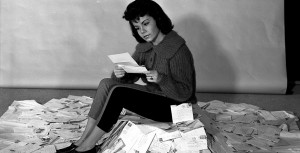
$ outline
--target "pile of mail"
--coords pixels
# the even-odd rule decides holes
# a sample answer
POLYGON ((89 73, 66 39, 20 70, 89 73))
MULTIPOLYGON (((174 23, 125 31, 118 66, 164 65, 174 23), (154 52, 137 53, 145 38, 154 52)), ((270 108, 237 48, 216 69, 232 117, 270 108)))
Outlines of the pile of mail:
MULTIPOLYGON (((235 104, 215 100, 208 102, 199 102, 192 106, 188 104, 183 104, 176 106, 171 106, 172 116, 173 122, 156 122, 138 115, 125 109, 121 113, 118 121, 112 128, 110 132, 104 135, 98 142, 99 153, 143 153, 147 152, 152 153, 229 153, 263 152, 265 153, 278 152, 300 152, 300 132, 297 124, 298 118, 292 112, 280 111, 267 111, 253 105, 241 103, 235 104)), ((0 118, 0 153, 55 153, 57 149, 62 148, 79 139, 85 128, 88 115, 93 99, 85 96, 73 96, 71 95, 66 98, 58 99, 53 99, 42 105, 33 100, 15 101, 10 105, 8 109, 0 118)))
POLYGON ((100 146, 103 153, 126 152, 133 152, 146 153, 144 152, 163 153, 175 152, 186 153, 199 153, 199 151, 210 153, 208 149, 206 132, 205 131, 203 125, 199 120, 195 120, 183 123, 179 126, 175 126, 171 124, 165 123, 138 124, 136 124, 130 121, 123 120, 119 120, 118 122, 110 132, 99 141, 100 146))
MULTIPOLYGON (((79 139, 85 128, 87 121, 87 115, 90 109, 93 99, 85 96, 73 96, 71 95, 66 98, 58 99, 53 99, 42 105, 33 100, 14 101, 5 113, 0 117, 0 153, 55 153, 57 149, 62 148, 79 139)), ((105 134, 98 143, 99 152, 109 153, 112 152, 138 152, 142 153, 149 152, 157 153, 178 152, 178 153, 209 152, 206 133, 202 123, 197 118, 193 119, 193 113, 190 105, 184 104, 177 106, 173 106, 172 110, 172 114, 174 122, 166 123, 156 122, 142 117, 128 110, 124 109, 120 115, 120 118, 109 133, 105 134)))
POLYGON ((208 148, 206 132, 205 131, 204 126, 199 119, 193 117, 192 105, 190 105, 185 103, 177 106, 171 106, 173 122, 156 122, 152 120, 142 117, 127 110, 121 114, 119 119, 110 132, 103 136, 101 140, 97 143, 100 147, 101 152, 106 153, 138 153, 147 153, 145 152, 154 153, 169 153, 173 152, 184 153, 197 153, 201 152, 206 153, 212 153, 208 148))
POLYGON ((209 142, 209 147, 214 153, 255 152, 273 153, 276 152, 300 152, 300 132, 297 123, 298 119, 292 112, 280 111, 267 111, 259 108, 259 107, 243 103, 237 104, 225 103, 221 101, 214 100, 209 102, 201 103, 203 102, 198 102, 199 108, 194 111, 200 114, 200 119, 205 126, 209 142))
POLYGON ((11 104, 6 112, 0 117, 0 153, 28 153, 32 152, 39 153, 55 153, 57 148, 61 148, 69 145, 73 141, 79 139, 85 127, 88 113, 93 99, 85 96, 70 96, 67 98, 57 99, 53 99, 43 105, 40 104, 33 100, 15 101, 11 104))

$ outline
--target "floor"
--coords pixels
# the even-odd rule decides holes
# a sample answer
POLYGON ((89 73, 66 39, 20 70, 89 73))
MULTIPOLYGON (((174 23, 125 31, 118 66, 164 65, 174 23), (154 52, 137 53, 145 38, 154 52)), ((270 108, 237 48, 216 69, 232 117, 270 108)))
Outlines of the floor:
MULTIPOLYGON (((196 93, 198 100, 202 102, 207 102, 213 100, 219 100, 224 102, 233 103, 246 103, 255 105, 260 107, 263 109, 271 111, 280 110, 290 111, 294 113, 299 117, 300 115, 300 85, 295 85, 291 90, 290 94, 283 95, 247 94, 234 94, 212 93, 196 93)), ((94 97, 96 90, 62 89, 35 89, 13 88, 0 88, 0 116, 4 113, 14 100, 34 100, 42 104, 43 104, 54 98, 58 99, 65 98, 69 95, 83 96, 94 97)))

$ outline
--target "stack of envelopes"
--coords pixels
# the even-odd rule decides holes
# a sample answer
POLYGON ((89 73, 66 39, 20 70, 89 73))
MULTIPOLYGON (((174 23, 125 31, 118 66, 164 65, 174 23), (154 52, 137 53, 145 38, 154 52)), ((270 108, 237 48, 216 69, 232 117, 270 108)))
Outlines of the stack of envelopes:
MULTIPOLYGON (((147 119, 127 110, 122 111, 120 118, 109 133, 105 134, 98 142, 99 152, 109 153, 110 152, 142 152, 164 153, 171 152, 190 153, 194 152, 233 153, 263 152, 266 153, 281 152, 285 153, 292 152, 300 152, 300 132, 296 123, 299 119, 292 112, 280 111, 266 111, 256 106, 242 103, 238 104, 227 103, 215 100, 208 102, 199 102, 193 106, 193 120, 176 123, 165 123, 157 122, 147 119)), ((33 100, 14 101, 5 113, 0 117, 0 153, 55 153, 57 149, 70 145, 70 143, 79 139, 86 126, 87 118, 93 99, 85 96, 71 96, 60 99, 53 99, 42 105, 33 100)))
POLYGON ((298 119, 292 112, 280 111, 267 111, 253 105, 243 103, 239 104, 225 103, 221 101, 214 100, 209 102, 198 102, 199 107, 195 106, 195 110, 200 116, 200 120, 204 123, 206 131, 208 135, 210 144, 209 146, 213 153, 232 153, 237 152, 241 153, 245 152, 262 152, 266 153, 281 152, 295 152, 300 151, 300 132, 297 123, 298 119))
POLYGON ((157 153, 163 153, 176 152, 187 153, 196 152, 210 153, 212 152, 208 149, 206 133, 202 123, 197 119, 191 121, 185 122, 180 125, 175 125, 171 123, 167 123, 151 122, 146 123, 144 119, 142 123, 135 122, 138 120, 133 121, 120 119, 110 132, 105 135, 99 142, 99 144, 103 153, 128 152, 135 152, 144 153, 148 152, 157 153))
POLYGON ((70 96, 67 98, 57 99, 53 99, 43 105, 40 104, 33 100, 14 101, 5 113, 0 117, 0 153, 29 153, 33 152, 38 153, 55 153, 57 149, 67 146, 73 141, 79 139, 86 125, 87 114, 88 114, 93 99, 85 96, 70 96))

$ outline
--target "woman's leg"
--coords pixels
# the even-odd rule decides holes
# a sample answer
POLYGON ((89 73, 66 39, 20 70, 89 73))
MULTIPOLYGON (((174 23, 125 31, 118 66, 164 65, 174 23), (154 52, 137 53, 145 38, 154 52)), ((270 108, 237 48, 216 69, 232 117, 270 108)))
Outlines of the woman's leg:
POLYGON ((110 89, 115 85, 119 84, 119 83, 110 78, 106 78, 101 80, 98 86, 97 92, 96 93, 90 110, 88 116, 88 121, 85 129, 82 135, 79 140, 78 140, 74 143, 76 146, 80 146, 91 133, 94 129, 100 118, 100 115, 102 111, 104 106, 110 89))
POLYGON ((97 143, 106 132, 105 132, 99 128, 100 127, 95 126, 92 131, 89 135, 89 137, 88 137, 82 142, 80 146, 76 148, 77 149, 75 150, 80 152, 90 150, 94 148, 96 143, 97 143))
POLYGON ((120 83, 110 78, 105 78, 101 80, 99 84, 90 110, 88 116, 95 119, 95 120, 99 120, 99 118, 104 106, 108 95, 109 95, 110 89, 114 87, 116 85, 120 84, 120 83))
POLYGON ((90 136, 90 134, 95 127, 96 125, 96 120, 90 117, 88 117, 88 121, 84 131, 79 140, 78 140, 74 143, 76 146, 80 146, 84 141, 87 137, 89 134, 90 136))
POLYGON ((163 122, 171 122, 172 118, 170 105, 177 105, 181 103, 171 99, 164 96, 159 95, 148 92, 143 91, 132 88, 121 86, 115 86, 112 90, 110 96, 107 100, 106 105, 107 104, 104 108, 103 113, 99 122, 97 126, 106 132, 109 132, 110 128, 115 124, 123 108, 125 108, 142 116, 156 121, 163 122))
POLYGON ((97 125, 81 144, 80 146, 75 149, 78 151, 85 151, 93 148, 99 140, 103 135, 103 134, 107 133, 116 122, 123 107, 138 114, 151 119, 162 122, 172 122, 171 110, 170 105, 175 105, 180 103, 166 97, 139 90, 121 85, 112 88, 109 94, 108 93, 108 98, 104 106, 99 123, 97 125))

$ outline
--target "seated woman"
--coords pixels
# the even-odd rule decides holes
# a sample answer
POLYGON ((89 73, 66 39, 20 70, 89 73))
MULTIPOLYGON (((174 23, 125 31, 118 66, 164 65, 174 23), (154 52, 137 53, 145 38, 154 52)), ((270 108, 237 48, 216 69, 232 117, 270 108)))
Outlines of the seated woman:
POLYGON ((116 123, 123 107, 146 118, 161 122, 172 122, 171 110, 170 105, 178 105, 182 103, 196 103, 195 88, 195 69, 192 55, 183 38, 173 31, 173 24, 169 18, 158 4, 151 0, 135 0, 126 7, 123 18, 128 21, 133 35, 138 42, 136 49, 132 56, 136 60, 139 65, 144 65, 149 71, 149 73, 141 74, 126 73, 122 68, 116 66, 112 74, 111 78, 106 78, 100 81, 91 109, 88 115, 88 121, 85 130, 80 139, 66 148, 56 151, 60 153, 75 152, 96 153, 96 144, 103 135, 111 130, 112 126, 116 123), (140 79, 145 83, 142 85, 134 83, 140 79))

